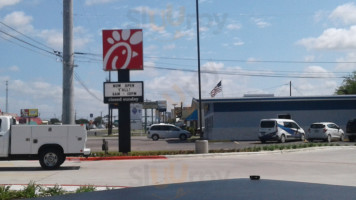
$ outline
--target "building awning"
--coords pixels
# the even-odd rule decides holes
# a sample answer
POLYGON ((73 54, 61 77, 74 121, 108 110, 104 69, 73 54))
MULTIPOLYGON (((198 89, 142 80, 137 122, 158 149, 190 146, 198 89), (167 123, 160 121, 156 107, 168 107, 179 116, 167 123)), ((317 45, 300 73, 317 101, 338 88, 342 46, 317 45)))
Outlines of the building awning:
POLYGON ((184 120, 189 121, 191 121, 198 120, 198 114, 197 110, 195 110, 184 120))

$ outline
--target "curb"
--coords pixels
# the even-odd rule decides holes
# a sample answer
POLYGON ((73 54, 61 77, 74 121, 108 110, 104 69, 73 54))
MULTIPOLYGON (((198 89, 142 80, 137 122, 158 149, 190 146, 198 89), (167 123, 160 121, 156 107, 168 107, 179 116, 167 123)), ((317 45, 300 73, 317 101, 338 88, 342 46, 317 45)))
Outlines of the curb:
POLYGON ((88 158, 82 157, 67 157, 66 160, 69 161, 93 161, 110 160, 134 160, 151 159, 167 159, 167 157, 165 156, 114 156, 110 157, 86 157, 88 158))
POLYGON ((164 156, 168 159, 175 158, 193 158, 191 157, 200 158, 210 158, 217 157, 232 156, 236 156, 257 155, 276 154, 291 153, 298 152, 315 151, 319 150, 344 149, 356 149, 356 146, 327 146, 323 147, 313 147, 297 149, 291 149, 279 150, 269 151, 249 152, 238 152, 220 153, 216 153, 196 154, 190 154, 170 155, 166 155, 164 156))
POLYGON ((331 149, 356 149, 356 146, 327 146, 323 147, 313 147, 297 149, 292 149, 278 150, 270 151, 248 152, 240 152, 218 153, 196 154, 187 154, 169 155, 147 156, 124 156, 102 157, 87 157, 89 158, 81 157, 67 157, 66 160, 69 161, 97 161, 120 160, 132 160, 155 159, 159 159, 182 158, 191 158, 193 157, 198 158, 202 158, 232 156, 256 155, 275 154, 279 154, 297 152, 313 151, 331 149))

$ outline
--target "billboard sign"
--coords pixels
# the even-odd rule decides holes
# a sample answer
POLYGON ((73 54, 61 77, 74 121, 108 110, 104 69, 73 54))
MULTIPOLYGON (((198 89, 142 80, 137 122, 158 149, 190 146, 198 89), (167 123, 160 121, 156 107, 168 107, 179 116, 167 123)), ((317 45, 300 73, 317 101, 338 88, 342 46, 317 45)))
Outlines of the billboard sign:
POLYGON ((142 111, 143 107, 142 104, 130 104, 130 119, 133 120, 142 120, 142 111))
POLYGON ((158 107, 157 101, 147 102, 148 101, 144 102, 143 107, 145 109, 157 109, 158 107))
POLYGON ((21 117, 38 117, 38 109, 21 109, 21 117))
POLYGON ((110 104, 123 102, 134 103, 138 103, 143 102, 144 94, 143 85, 143 81, 136 81, 132 82, 104 82, 104 103, 110 103, 110 104))
POLYGON ((159 112, 166 112, 167 106, 167 101, 163 100, 161 101, 157 101, 158 108, 159 112))
POLYGON ((104 71, 130 70, 143 70, 143 34, 142 29, 126 29, 122 30, 102 30, 103 44, 103 67, 104 71))

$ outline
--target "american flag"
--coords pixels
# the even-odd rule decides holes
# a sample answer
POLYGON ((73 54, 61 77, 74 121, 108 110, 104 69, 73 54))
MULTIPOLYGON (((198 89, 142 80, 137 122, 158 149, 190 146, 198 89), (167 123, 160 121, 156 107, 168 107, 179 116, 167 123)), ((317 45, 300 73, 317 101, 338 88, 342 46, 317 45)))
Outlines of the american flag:
POLYGON ((221 80, 214 88, 210 93, 211 97, 215 97, 216 94, 222 91, 222 85, 221 80))

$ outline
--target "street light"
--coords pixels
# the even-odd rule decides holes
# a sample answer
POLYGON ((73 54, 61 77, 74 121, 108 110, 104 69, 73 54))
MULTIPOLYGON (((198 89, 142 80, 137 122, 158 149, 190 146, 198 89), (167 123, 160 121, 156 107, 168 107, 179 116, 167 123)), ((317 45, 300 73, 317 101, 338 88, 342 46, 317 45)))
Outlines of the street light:
POLYGON ((203 137, 202 126, 202 111, 201 94, 201 81, 200 64, 200 45, 199 28, 199 15, 198 0, 196 0, 196 12, 197 30, 197 47, 198 65, 198 78, 199 96, 199 121, 200 135, 201 139, 203 137))

